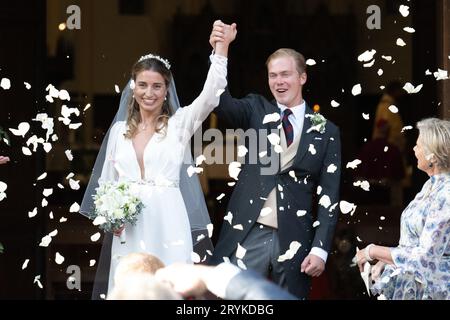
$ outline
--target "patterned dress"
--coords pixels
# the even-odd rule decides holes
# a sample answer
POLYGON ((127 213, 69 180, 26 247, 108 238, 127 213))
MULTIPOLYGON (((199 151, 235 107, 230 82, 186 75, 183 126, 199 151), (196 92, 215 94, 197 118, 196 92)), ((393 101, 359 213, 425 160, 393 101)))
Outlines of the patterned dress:
POLYGON ((387 299, 400 300, 410 300, 431 299, 435 300, 450 299, 450 173, 443 173, 431 177, 424 185, 422 189, 402 213, 399 246, 390 249, 394 265, 387 265, 380 277, 371 288, 372 294, 383 294, 387 299))

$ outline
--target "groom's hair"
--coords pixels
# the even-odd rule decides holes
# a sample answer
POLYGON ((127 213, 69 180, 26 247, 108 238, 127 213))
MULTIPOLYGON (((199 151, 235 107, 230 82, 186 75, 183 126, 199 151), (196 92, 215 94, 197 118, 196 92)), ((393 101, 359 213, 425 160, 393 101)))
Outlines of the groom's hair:
POLYGON ((287 48, 282 48, 277 50, 269 56, 266 62, 266 66, 267 68, 271 60, 285 56, 292 57, 296 63, 297 69, 300 75, 301 74, 305 72, 306 72, 306 62, 304 56, 300 53, 293 49, 287 48))

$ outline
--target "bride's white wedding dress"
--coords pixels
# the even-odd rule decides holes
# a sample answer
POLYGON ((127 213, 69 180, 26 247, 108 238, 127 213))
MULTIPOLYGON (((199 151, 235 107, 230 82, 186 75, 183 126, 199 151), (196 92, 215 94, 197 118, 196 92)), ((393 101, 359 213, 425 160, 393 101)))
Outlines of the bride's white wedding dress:
POLYGON ((195 131, 219 103, 220 94, 226 85, 227 59, 221 56, 214 55, 204 87, 200 95, 191 105, 178 109, 174 115, 169 119, 166 133, 155 133, 145 147, 143 155, 145 180, 141 178, 141 171, 137 160, 136 153, 131 140, 124 137, 127 127, 124 121, 117 122, 112 128, 109 136, 105 160, 100 181, 131 181, 135 187, 141 200, 145 206, 139 216, 135 226, 127 224, 125 228, 126 232, 126 243, 121 244, 119 237, 113 237, 111 253, 111 264, 109 278, 109 291, 112 287, 114 272, 120 257, 133 252, 147 252, 160 258, 166 265, 176 262, 191 262, 191 255, 193 248, 190 225, 182 195, 178 186, 185 149, 195 131))

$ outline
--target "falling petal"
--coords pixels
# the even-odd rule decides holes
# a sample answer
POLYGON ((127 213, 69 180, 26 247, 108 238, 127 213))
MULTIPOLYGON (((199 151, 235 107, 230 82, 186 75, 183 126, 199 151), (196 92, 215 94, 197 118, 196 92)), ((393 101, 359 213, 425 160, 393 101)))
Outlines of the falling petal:
POLYGON ((392 61, 392 56, 386 56, 382 55, 382 58, 386 60, 387 61, 392 61))
POLYGON ((52 240, 52 237, 48 235, 47 235, 42 238, 40 243, 39 246, 44 247, 48 247, 48 246, 52 240))
POLYGON ((308 151, 313 155, 315 155, 317 152, 314 145, 312 144, 310 144, 309 147, 308 151))
POLYGON ((350 212, 354 212, 356 209, 356 205, 355 205, 352 203, 342 200, 339 204, 340 209, 343 214, 348 214, 350 212))
POLYGON ((74 124, 69 124, 69 129, 75 130, 82 126, 82 123, 72 123, 74 124))
POLYGON ((43 191, 43 195, 46 197, 50 196, 53 192, 53 188, 48 188, 50 189, 44 189, 43 191))
POLYGON ((267 207, 263 208, 262 208, 260 212, 260 216, 263 217, 264 217, 272 213, 273 210, 271 209, 273 208, 267 207))
POLYGON ((404 31, 410 33, 414 33, 415 31, 415 29, 411 27, 407 27, 403 28, 404 31))
POLYGON ((411 126, 407 126, 403 127, 401 131, 402 133, 408 130, 412 130, 414 128, 411 126))
POLYGON ((64 261, 64 257, 58 252, 56 252, 55 257, 55 262, 59 265, 63 263, 64 261))
POLYGON ((272 145, 279 145, 280 141, 281 140, 279 135, 275 133, 272 133, 267 137, 269 141, 272 145))
POLYGON ((79 180, 75 180, 71 179, 69 181, 70 188, 73 190, 79 190, 80 188, 80 184, 79 186, 80 181, 79 180))
POLYGON ((417 93, 422 89, 423 85, 424 84, 421 84, 416 87, 414 87, 411 83, 407 82, 404 86, 403 88, 407 93, 412 94, 417 93))
POLYGON ((99 240, 101 236, 99 232, 96 233, 90 237, 90 240, 93 242, 95 242, 99 240))
POLYGON ((214 225, 211 223, 206 226, 208 231, 208 237, 211 238, 213 234, 214 225))
POLYGON ((75 212, 78 213, 80 209, 80 207, 78 203, 76 202, 74 202, 71 206, 69 211, 73 213, 75 212))
POLYGON ((370 119, 370 115, 368 114, 362 113, 362 116, 365 120, 369 120, 370 119))
POLYGON ((362 242, 362 241, 358 235, 356 238, 358 242, 362 242))
POLYGON ((28 90, 32 87, 31 86, 29 83, 25 82, 24 83, 24 84, 27 90, 28 90))
POLYGON ((64 186, 60 183, 57 184, 57 185, 60 189, 64 189, 64 186))
POLYGON ((438 68, 438 71, 433 73, 437 81, 444 80, 448 79, 448 72, 447 70, 443 70, 438 68))
POLYGON ((368 62, 372 60, 376 52, 376 50, 374 49, 370 50, 367 50, 363 53, 358 56, 358 61, 363 62, 368 62))
POLYGON ((16 136, 20 136, 24 137, 29 130, 30 128, 30 124, 26 122, 23 122, 18 125, 18 129, 14 129, 10 128, 9 130, 16 136))
POLYGON ((26 259, 23 264, 22 266, 22 270, 26 269, 30 260, 28 259, 26 259))
POLYGON ((70 97, 69 93, 65 90, 60 90, 59 93, 59 99, 61 100, 65 100, 70 101, 70 97))
POLYGON ((296 214, 297 214, 298 217, 301 217, 306 215, 307 211, 305 210, 298 210, 296 214))
POLYGON ((30 212, 28 212, 29 219, 30 218, 32 218, 36 216, 37 214, 37 209, 36 207, 30 212))
POLYGON ((96 260, 95 259, 91 259, 89 265, 91 267, 95 265, 96 264, 96 260))
POLYGON ((228 221, 230 224, 231 226, 232 224, 233 214, 230 212, 228 212, 226 216, 225 215, 224 220, 228 221))
POLYGON ((282 153, 283 151, 282 147, 279 145, 275 145, 274 147, 274 151, 277 153, 282 153))
POLYGON ((241 230, 242 232, 243 228, 242 224, 238 224, 232 227, 235 229, 240 230, 241 230))
POLYGON ((403 17, 407 17, 409 14, 409 6, 404 5, 400 5, 399 10, 399 11, 403 17))
POLYGON ((42 199, 41 205, 42 207, 46 207, 48 205, 48 201, 44 198, 45 199, 42 199))
POLYGON ((243 145, 239 145, 238 148, 238 157, 243 157, 248 153, 248 149, 244 146, 243 145))
POLYGON ((236 180, 238 180, 238 176, 241 170, 241 163, 237 162, 231 162, 229 165, 228 169, 229 175, 232 178, 236 180))
POLYGON ((306 65, 311 66, 316 65, 316 61, 313 59, 307 59, 306 64, 306 65))
POLYGON ((91 107, 91 104, 89 103, 84 107, 83 112, 87 110, 91 107))
POLYGON ((196 166, 200 166, 206 159, 206 158, 203 154, 199 156, 196 159, 196 166))
POLYGON ((314 227, 312 228, 314 228, 320 225, 320 221, 315 221, 312 226, 314 227))
POLYGON ((319 203, 319 205, 321 205, 326 208, 327 208, 331 205, 331 201, 329 197, 330 196, 324 195, 320 198, 319 203))
POLYGON ((238 243, 236 253, 236 257, 239 259, 243 259, 245 255, 247 250, 238 243))
POLYGON ((120 93, 120 90, 118 85, 115 85, 115 91, 116 93, 120 93))
POLYGON ((42 288, 43 290, 43 286, 41 282, 40 281, 40 275, 36 275, 38 276, 35 276, 33 283, 37 283, 37 284, 41 290, 42 288))
POLYGON ((339 107, 341 105, 339 103, 334 100, 331 101, 331 106, 335 108, 339 107))
POLYGON ((399 38, 396 40, 396 45, 398 46, 402 46, 400 47, 406 46, 406 43, 402 40, 404 39, 399 38))
POLYGON ((383 75, 384 71, 382 69, 378 69, 377 73, 379 76, 383 75))
POLYGON ((191 259, 193 263, 199 263, 201 260, 200 256, 195 252, 191 252, 191 259))
POLYGON ((106 217, 102 216, 98 216, 93 220, 92 224, 95 226, 101 225, 107 222, 106 217))
POLYGON ((228 182, 227 185, 231 187, 235 186, 236 182, 228 182))
POLYGON ((353 96, 357 96, 357 95, 361 94, 362 88, 360 84, 357 84, 353 86, 352 90, 352 94, 353 96))
POLYGON ((9 90, 11 87, 11 83, 9 79, 7 78, 2 78, 0 82, 0 87, 1 87, 5 90, 9 90))
POLYGON ((266 124, 272 122, 276 122, 280 120, 280 118, 281 118, 279 113, 275 113, 266 115, 265 116, 263 120, 263 124, 266 124))
POLYGON ((353 183, 354 186, 358 186, 360 187, 365 191, 370 191, 370 185, 368 181, 364 180, 365 181, 357 181, 353 183))
POLYGON ((327 173, 335 173, 337 169, 337 166, 333 164, 329 165, 327 169, 327 173))
POLYGON ((380 220, 384 221, 385 219, 385 217, 384 216, 380 216, 380 220))
POLYGON ((217 197, 217 198, 215 199, 219 201, 225 197, 225 193, 223 193, 217 197))
POLYGON ((372 67, 374 65, 375 61, 375 59, 370 62, 363 65, 363 67, 368 68, 372 67))
POLYGON ((280 262, 281 262, 292 259, 295 255, 301 246, 301 244, 297 241, 292 241, 289 246, 289 249, 283 254, 279 256, 277 261, 280 262))
POLYGON ((72 151, 71 150, 67 150, 66 149, 65 154, 69 161, 72 161, 73 159, 72 151))
POLYGON ((384 148, 384 152, 387 152, 389 148, 390 147, 386 146, 384 148))
POLYGON ((395 114, 399 112, 398 108, 394 105, 390 105, 388 109, 393 113, 395 114))

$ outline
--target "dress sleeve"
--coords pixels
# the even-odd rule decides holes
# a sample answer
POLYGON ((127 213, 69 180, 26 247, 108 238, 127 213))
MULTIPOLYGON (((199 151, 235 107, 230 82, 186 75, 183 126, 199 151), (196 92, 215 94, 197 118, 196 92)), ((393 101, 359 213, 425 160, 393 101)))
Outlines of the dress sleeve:
POLYGON ((448 185, 445 185, 438 193, 436 197, 427 210, 429 211, 426 216, 424 226, 419 238, 418 246, 414 247, 400 247, 391 248, 391 254, 395 265, 406 271, 410 271, 420 275, 426 279, 434 273, 438 267, 439 263, 442 259, 450 243, 450 200, 448 197, 448 185))
POLYGON ((227 84, 226 75, 227 77, 227 58, 219 55, 214 55, 208 73, 203 89, 199 96, 189 105, 178 110, 174 116, 181 141, 186 145, 196 130, 200 127, 202 123, 219 103, 220 97, 224 90, 227 84))

